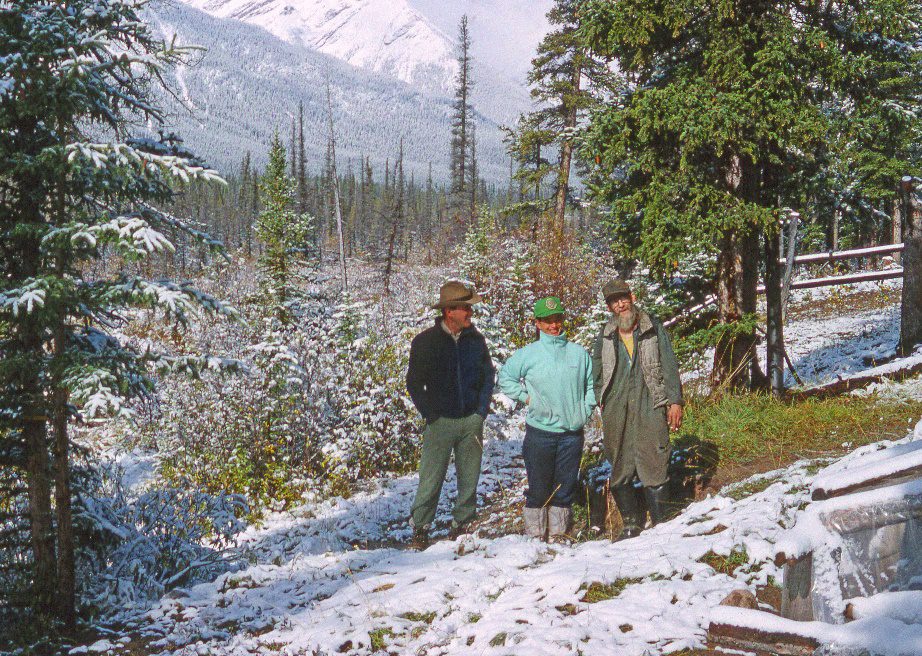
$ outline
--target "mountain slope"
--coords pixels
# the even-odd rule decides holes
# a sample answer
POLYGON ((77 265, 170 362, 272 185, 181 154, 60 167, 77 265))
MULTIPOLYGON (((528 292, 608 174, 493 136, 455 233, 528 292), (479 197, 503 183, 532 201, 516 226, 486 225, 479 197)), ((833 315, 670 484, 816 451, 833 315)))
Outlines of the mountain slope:
POLYGON ((472 52, 476 66, 485 65, 502 72, 504 76, 523 85, 538 44, 550 28, 545 16, 553 5, 553 0, 451 0, 407 0, 413 7, 442 31, 454 38, 461 15, 467 15, 472 36, 472 52))
POLYGON ((473 103, 478 110, 498 123, 512 123, 530 102, 523 80, 536 46, 546 28, 545 12, 550 5, 549 0, 526 6, 519 0, 506 0, 488 5, 467 0, 461 3, 434 3, 429 0, 180 0, 217 18, 242 22, 262 28, 285 42, 333 57, 367 71, 395 78, 429 94, 450 98, 458 66, 455 57, 456 32, 462 6, 472 10, 471 21, 473 64, 473 103))
MULTIPOLYGON (((394 158, 402 135, 406 152, 406 168, 420 179, 425 176, 431 161, 436 179, 447 178, 450 101, 385 77, 357 69, 337 59, 279 39, 260 28, 235 20, 221 20, 180 3, 156 2, 149 7, 151 23, 168 41, 176 32, 179 44, 197 44, 206 48, 195 64, 175 70, 174 86, 193 111, 168 98, 172 122, 189 145, 225 173, 236 170, 244 153, 250 151, 258 164, 263 163, 273 131, 278 129, 287 144, 293 114, 303 100, 309 165, 316 172, 325 154, 327 136, 325 84, 330 83, 337 133, 340 170, 346 171, 349 159, 356 169, 361 156, 370 156, 378 178, 385 160, 394 158)), ((498 124, 482 115, 478 117, 478 152, 483 176, 489 181, 502 181, 509 175, 498 124)))
POLYGON ((457 67, 453 59, 451 41, 403 0, 184 0, 188 4, 217 17, 237 19, 263 28, 283 40, 335 57, 360 68, 390 75, 410 84, 422 87, 449 89, 457 67))

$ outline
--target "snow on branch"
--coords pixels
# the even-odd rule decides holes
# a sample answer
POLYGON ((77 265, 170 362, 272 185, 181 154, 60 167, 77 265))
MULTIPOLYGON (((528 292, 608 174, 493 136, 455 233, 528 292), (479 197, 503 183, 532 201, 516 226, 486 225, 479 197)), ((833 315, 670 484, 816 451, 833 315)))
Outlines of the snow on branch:
POLYGON ((13 317, 19 317, 21 309, 26 314, 30 314, 35 310, 43 307, 48 289, 47 281, 40 279, 30 281, 22 287, 0 291, 0 307, 4 313, 11 313, 13 317))
POLYGON ((81 408, 80 413, 84 419, 91 419, 101 417, 117 417, 129 419, 133 416, 132 410, 125 405, 125 396, 120 391, 117 377, 110 371, 97 367, 88 369, 84 366, 69 369, 64 383, 70 391, 72 401, 81 408))
POLYGON ((174 373, 182 373, 198 377, 205 371, 210 371, 224 373, 246 373, 248 369, 246 363, 241 360, 232 358, 226 358, 210 355, 193 355, 171 356, 149 353, 147 355, 152 361, 157 372, 161 374, 174 373))
MULTIPOLYGON (((132 167, 142 174, 160 173, 181 180, 184 184, 196 180, 226 184, 217 171, 195 163, 189 157, 141 149, 126 143, 100 143, 76 142, 67 145, 65 149, 67 162, 77 165, 89 165, 95 168, 103 168, 110 166, 132 167)), ((135 142, 139 144, 157 145, 156 141, 135 142)))
POLYGON ((43 245, 60 244, 65 241, 77 247, 95 248, 100 241, 111 243, 120 251, 138 255, 146 255, 165 250, 175 252, 175 247, 165 235, 151 227, 149 223, 140 216, 119 216, 101 224, 91 226, 84 223, 75 223, 51 230, 43 239, 43 245))
POLYGON ((207 313, 221 315, 233 320, 241 320, 240 315, 236 309, 212 296, 194 288, 190 283, 178 283, 166 280, 151 281, 136 277, 121 280, 106 291, 110 301, 156 307, 164 310, 168 318, 172 318, 183 324, 187 324, 189 316, 200 309, 207 313))
POLYGON ((160 223, 180 232, 182 232, 200 241, 210 248, 223 252, 225 247, 222 242, 216 239, 206 232, 193 227, 186 221, 168 213, 158 209, 147 203, 140 203, 141 211, 141 215, 147 220, 152 223, 160 223))

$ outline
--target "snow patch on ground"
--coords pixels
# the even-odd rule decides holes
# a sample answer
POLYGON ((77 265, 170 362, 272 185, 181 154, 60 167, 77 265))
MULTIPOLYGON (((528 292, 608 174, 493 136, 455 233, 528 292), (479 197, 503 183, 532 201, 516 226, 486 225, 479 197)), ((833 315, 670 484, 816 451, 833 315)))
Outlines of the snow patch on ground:
MULTIPOLYGON (((808 501, 809 477, 803 462, 782 471, 765 491, 737 502, 722 496, 694 503, 675 519, 624 542, 594 541, 573 546, 549 545, 514 534, 491 540, 476 535, 438 542, 422 553, 406 550, 398 541, 408 536, 405 520, 416 484, 416 476, 391 479, 353 497, 271 518, 263 527, 247 531, 240 548, 252 565, 188 590, 188 596, 167 599, 132 622, 133 631, 149 642, 154 653, 181 654, 299 653, 305 652, 367 654, 380 647, 403 654, 435 649, 442 654, 497 653, 571 654, 576 652, 634 654, 670 652, 703 644, 711 610, 732 590, 767 582, 769 576, 781 577, 772 562, 777 538, 793 523, 798 507, 808 501), (726 556, 745 549, 749 562, 731 575, 718 573, 700 559, 709 553, 726 556), (618 596, 595 603, 583 600, 588 586, 630 581, 618 596), (348 546, 363 541, 394 540, 394 546, 365 550, 348 546)), ((493 416, 480 492, 483 497, 522 483, 520 426, 504 426, 493 416)), ((441 522, 446 522, 451 501, 446 493, 440 505, 441 522)), ((453 491, 453 479, 445 487, 453 491)))

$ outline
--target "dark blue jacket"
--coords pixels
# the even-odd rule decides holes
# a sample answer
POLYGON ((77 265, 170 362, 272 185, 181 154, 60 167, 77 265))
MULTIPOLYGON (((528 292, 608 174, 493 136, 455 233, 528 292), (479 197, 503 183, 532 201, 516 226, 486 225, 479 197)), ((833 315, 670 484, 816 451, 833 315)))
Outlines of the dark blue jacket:
POLYGON ((443 417, 458 418, 477 413, 484 417, 488 414, 495 381, 495 373, 488 347, 482 334, 473 327, 463 329, 457 342, 441 327, 442 318, 438 318, 433 326, 420 333, 412 341, 406 382, 412 401, 427 422, 443 417))

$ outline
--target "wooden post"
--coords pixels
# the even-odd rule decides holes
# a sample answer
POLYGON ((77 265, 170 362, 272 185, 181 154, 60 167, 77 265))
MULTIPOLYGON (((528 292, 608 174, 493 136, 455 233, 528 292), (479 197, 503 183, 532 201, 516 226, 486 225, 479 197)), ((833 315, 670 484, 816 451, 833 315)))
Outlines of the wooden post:
MULTIPOLYGON (((904 205, 898 187, 896 198, 893 203, 891 233, 891 244, 900 244, 903 240, 902 234, 903 216, 904 205)), ((896 252, 893 257, 896 263, 901 265, 902 261, 902 256, 900 252, 896 252)))
POLYGON ((922 209, 915 191, 915 179, 907 176, 901 181, 901 193, 902 215, 904 219, 903 281, 900 338, 897 355, 905 356, 911 354, 917 345, 922 344, 922 209))
POLYGON ((787 243, 786 263, 782 286, 781 297, 782 319, 786 316, 788 299, 790 295, 791 283, 796 252, 797 241, 800 216, 799 212, 790 212, 789 217, 787 243))
POLYGON ((767 375, 773 395, 780 396, 784 390, 783 374, 784 366, 783 317, 781 299, 781 275, 779 263, 782 230, 779 225, 779 231, 775 234, 766 234, 764 247, 765 257, 765 287, 767 318, 766 323, 766 365, 767 375))

